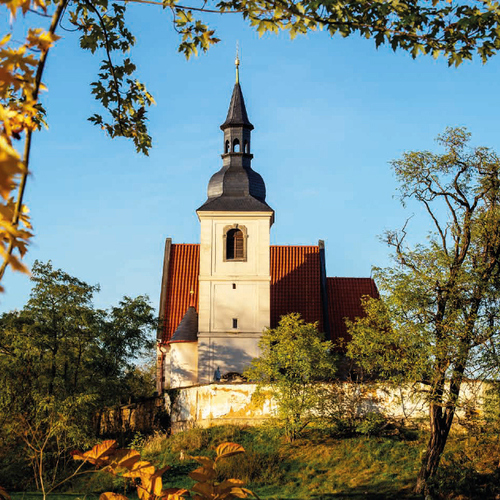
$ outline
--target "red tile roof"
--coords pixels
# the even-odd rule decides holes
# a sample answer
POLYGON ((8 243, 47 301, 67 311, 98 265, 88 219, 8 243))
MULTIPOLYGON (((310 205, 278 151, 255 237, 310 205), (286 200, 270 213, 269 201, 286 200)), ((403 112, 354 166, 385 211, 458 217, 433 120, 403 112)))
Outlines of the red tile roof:
POLYGON ((165 311, 166 318, 163 337, 163 341, 166 342, 171 338, 185 314, 191 302, 198 308, 198 291, 199 261, 199 244, 172 244, 171 248, 168 275, 165 311), (194 297, 191 297, 190 291, 194 291, 194 297))
POLYGON ((319 329, 322 330, 322 313, 320 283, 320 262, 318 246, 270 246, 271 285, 271 328, 276 327, 281 316, 293 312, 299 312, 306 322, 319 322, 319 329))
MULTIPOLYGON (((270 246, 271 285, 270 295, 271 301, 271 328, 276 327, 281 316, 293 312, 299 312, 307 322, 319 322, 319 330, 323 330, 323 322, 320 279, 320 258, 318 246, 270 246)), ((172 244, 171 249, 168 276, 165 310, 166 318, 163 337, 163 342, 167 342, 172 336, 191 303, 198 309, 199 244, 172 244), (194 297, 190 296, 190 290, 194 290, 194 297)), ((374 281, 369 278, 327 278, 329 320, 332 339, 344 338, 348 341, 344 317, 352 319, 363 314, 360 303, 362 295, 379 296, 374 281)))
POLYGON ((353 319, 356 317, 363 317, 364 312, 361 306, 361 296, 368 295, 377 299, 379 296, 374 280, 370 278, 342 278, 336 277, 327 279, 328 309, 331 337, 334 342, 342 337, 346 342, 350 340, 345 323, 345 318, 353 319))

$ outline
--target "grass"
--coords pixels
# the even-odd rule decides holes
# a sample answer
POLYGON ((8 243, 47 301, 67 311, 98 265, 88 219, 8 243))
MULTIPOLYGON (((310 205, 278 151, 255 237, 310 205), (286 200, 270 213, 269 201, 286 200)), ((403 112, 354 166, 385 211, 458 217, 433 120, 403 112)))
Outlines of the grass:
MULTIPOLYGON (((70 493, 59 493, 55 494, 50 494, 49 496, 51 500, 98 500, 99 495, 93 495, 70 493)), ((43 498, 42 493, 34 492, 25 492, 21 493, 13 493, 10 495, 13 500, 42 500, 43 498)))
MULTIPOLYGON (((216 446, 225 441, 237 442, 245 447, 247 456, 229 459, 220 466, 221 479, 231 477, 241 479, 263 499, 407 499, 420 498, 412 493, 427 438, 414 431, 379 437, 361 437, 339 438, 314 428, 301 439, 292 444, 285 443, 272 427, 253 427, 221 426, 208 429, 195 429, 167 438, 159 434, 145 441, 142 450, 143 456, 161 466, 169 464, 173 466, 165 476, 168 486, 190 487, 193 483, 186 475, 197 466, 194 461, 180 459, 180 455, 205 455, 213 457, 216 446)), ((437 497, 445 499, 488 499, 500 494, 500 472, 498 465, 500 446, 493 438, 485 436, 481 439, 464 439, 462 435, 450 438, 443 460, 441 472, 436 479, 434 487, 437 497)))
MULTIPOLYGON (((162 434, 136 439, 134 443, 144 458, 159 466, 169 465, 173 467, 164 474, 164 487, 191 487, 194 482, 186 475, 198 466, 189 456, 214 456, 216 447, 222 442, 231 441, 244 445, 246 455, 234 457, 220 463, 220 479, 233 477, 240 479, 263 500, 294 499, 418 499, 412 492, 425 444, 425 436, 413 431, 377 437, 358 436, 341 438, 319 429, 313 429, 292 444, 285 443, 273 427, 251 427, 221 426, 208 429, 194 429, 168 437, 162 434)), ((475 437, 457 435, 450 437, 442 462, 441 470, 434 483, 435 497, 444 500, 500 499, 500 443, 498 437, 481 434, 475 437)), ((51 495, 51 500, 64 500, 95 499, 99 492, 113 490, 134 499, 133 490, 125 491, 122 486, 106 474, 93 474, 89 482, 73 483, 73 491, 89 491, 95 495, 51 495)), ((13 494, 13 500, 40 500, 41 495, 13 494)))

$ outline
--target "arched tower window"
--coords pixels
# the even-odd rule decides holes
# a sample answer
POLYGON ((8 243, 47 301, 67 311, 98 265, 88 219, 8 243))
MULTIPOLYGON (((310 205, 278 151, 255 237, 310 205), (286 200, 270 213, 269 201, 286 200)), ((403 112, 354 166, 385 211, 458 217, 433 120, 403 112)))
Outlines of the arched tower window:
POLYGON ((230 149, 230 142, 231 141, 227 140, 225 142, 225 153, 228 153, 230 149))
POLYGON ((233 152, 240 152, 240 144, 239 139, 234 139, 233 144, 233 152))
POLYGON ((247 236, 246 229, 244 226, 234 225, 225 228, 224 235, 225 240, 224 249, 224 261, 246 261, 246 242, 247 236))
POLYGON ((227 233, 226 244, 226 260, 240 260, 244 257, 243 248, 243 234, 241 230, 237 229, 232 229, 227 233))
POLYGON ((246 139, 244 142, 244 146, 243 151, 245 153, 249 153, 249 143, 246 139))

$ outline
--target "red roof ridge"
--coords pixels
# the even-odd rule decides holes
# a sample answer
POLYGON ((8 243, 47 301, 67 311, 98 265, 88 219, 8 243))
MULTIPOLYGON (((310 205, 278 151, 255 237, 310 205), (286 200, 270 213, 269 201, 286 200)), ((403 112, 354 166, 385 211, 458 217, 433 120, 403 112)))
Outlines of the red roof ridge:
POLYGON ((319 248, 319 245, 270 245, 271 248, 319 248))
POLYGON ((331 277, 327 277, 327 279, 339 279, 343 280, 358 279, 369 280, 373 280, 373 278, 371 277, 354 277, 338 276, 335 276, 331 277))

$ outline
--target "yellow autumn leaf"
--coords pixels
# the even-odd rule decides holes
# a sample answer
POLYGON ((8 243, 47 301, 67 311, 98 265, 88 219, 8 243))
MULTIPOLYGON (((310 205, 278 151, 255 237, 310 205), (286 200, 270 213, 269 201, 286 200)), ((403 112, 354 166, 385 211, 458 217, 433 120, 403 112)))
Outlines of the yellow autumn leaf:
POLYGON ((9 265, 13 270, 24 273, 25 274, 30 274, 29 270, 17 257, 13 255, 9 255, 8 261, 9 265))
POLYGON ((132 466, 127 473, 123 474, 123 477, 137 478, 143 476, 152 476, 155 472, 155 468, 150 462, 144 461, 136 461, 132 466))
POLYGON ((99 500, 129 500, 126 496, 119 494, 111 492, 104 492, 106 493, 102 493, 99 497, 99 500))
POLYGON ((84 460, 97 465, 103 465, 107 464, 110 454, 111 456, 116 448, 117 444, 115 440, 106 440, 99 444, 94 446, 91 450, 84 453, 78 452, 73 453, 73 458, 76 460, 84 460))
POLYGON ((230 491, 230 495, 233 497, 242 498, 246 498, 250 495, 255 496, 255 494, 250 490, 244 488, 240 488, 236 487, 237 488, 232 488, 230 491))
POLYGON ((138 496, 140 500, 151 500, 151 496, 147 488, 142 486, 142 483, 141 485, 137 485, 137 496, 138 496))
POLYGON ((215 478, 216 476, 214 469, 209 469, 202 467, 201 467, 189 473, 189 477, 198 482, 205 482, 215 478))
POLYGON ((170 469, 170 466, 166 466, 157 470, 151 475, 147 475, 141 476, 141 483, 144 488, 148 491, 150 495, 153 495, 157 497, 161 496, 163 492, 162 475, 164 472, 170 469))
POLYGON ((235 443, 227 442, 223 443, 217 447, 216 452, 217 456, 215 460, 216 462, 220 459, 227 458, 236 454, 245 453, 244 448, 240 445, 235 443))
POLYGON ((2 65, 0 68, 0 81, 9 86, 15 83, 16 81, 16 77, 9 71, 8 71, 6 67, 2 65))
POLYGON ((196 461, 202 465, 207 468, 213 468, 214 466, 214 462, 210 459, 206 457, 202 456, 188 456, 188 458, 189 458, 196 461))
POLYGON ((10 40, 12 36, 12 34, 10 33, 8 33, 0 39, 0 46, 3 45, 7 44, 10 40))
POLYGON ((163 490, 162 477, 155 474, 152 475, 145 475, 141 476, 141 487, 148 492, 149 495, 154 496, 160 496, 163 490))
POLYGON ((161 500, 185 500, 185 499, 184 495, 188 493, 188 490, 184 489, 174 488, 170 488, 163 490, 161 493, 161 500))
POLYGON ((206 497, 211 498, 215 497, 214 496, 214 488, 212 484, 208 483, 196 483, 191 489, 192 491, 200 493, 206 497))
POLYGON ((224 489, 242 486, 245 484, 244 481, 236 479, 227 479, 218 485, 219 488, 224 489))
MULTIPOLYGON (((2 256, 3 260, 7 262, 15 270, 26 274, 30 274, 26 266, 14 255, 8 254, 3 243, 0 246, 0 255, 2 256)), ((5 239, 4 235, 0 231, 0 237, 3 241, 10 240, 9 238, 5 239)))
POLYGON ((47 32, 40 28, 32 29, 32 28, 28 30, 27 40, 29 47, 36 47, 42 51, 46 51, 61 37, 53 33, 47 32))
POLYGON ((19 9, 21 9, 24 15, 27 12, 31 6, 31 0, 4 0, 0 3, 4 3, 6 6, 10 11, 12 18, 15 18, 19 9))
POLYGON ((135 463, 140 460, 140 453, 135 450, 125 449, 118 449, 113 455, 110 464, 111 465, 119 470, 124 469, 128 470, 132 468, 135 463))

